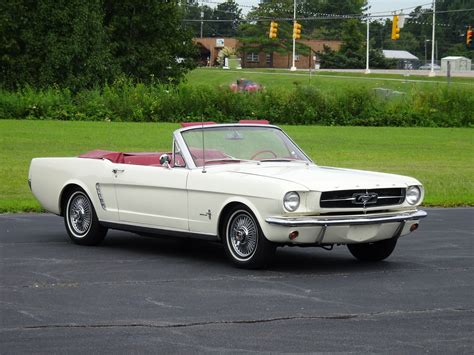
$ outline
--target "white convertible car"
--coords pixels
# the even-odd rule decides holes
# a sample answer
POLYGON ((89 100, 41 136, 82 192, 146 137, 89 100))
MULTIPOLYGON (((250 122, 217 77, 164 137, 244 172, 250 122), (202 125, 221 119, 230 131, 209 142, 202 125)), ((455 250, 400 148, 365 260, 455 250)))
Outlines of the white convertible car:
POLYGON ((399 238, 417 229, 419 220, 426 216, 426 212, 417 209, 423 199, 424 191, 420 182, 410 177, 382 173, 318 166, 279 128, 264 121, 241 121, 237 124, 189 123, 174 132, 172 151, 167 153, 128 153, 104 151, 93 151, 76 157, 60 158, 37 158, 32 160, 29 172, 29 183, 33 193, 45 209, 64 217, 66 230, 74 243, 94 246, 102 241, 108 229, 128 230, 144 235, 188 236, 221 241, 231 261, 238 266, 249 268, 263 267, 271 260, 277 246, 314 246, 330 249, 335 245, 347 245, 350 252, 359 260, 376 261, 385 259, 392 253, 399 238))

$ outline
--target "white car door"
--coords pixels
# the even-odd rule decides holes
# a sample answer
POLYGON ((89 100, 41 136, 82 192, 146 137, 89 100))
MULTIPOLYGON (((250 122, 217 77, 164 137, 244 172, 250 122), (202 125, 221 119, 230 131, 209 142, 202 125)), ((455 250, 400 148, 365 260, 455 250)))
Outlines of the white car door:
POLYGON ((188 230, 187 196, 186 183, 189 171, 185 168, 176 168, 170 169, 159 166, 149 166, 126 164, 115 164, 114 168, 115 182, 120 221, 127 224, 142 225, 149 227, 177 230, 188 230))

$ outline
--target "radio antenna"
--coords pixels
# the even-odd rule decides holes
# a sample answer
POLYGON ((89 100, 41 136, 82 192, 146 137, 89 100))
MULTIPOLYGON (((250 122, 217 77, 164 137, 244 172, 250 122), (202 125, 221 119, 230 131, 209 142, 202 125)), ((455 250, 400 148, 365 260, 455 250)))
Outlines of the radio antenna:
POLYGON ((203 168, 202 173, 206 173, 205 164, 206 160, 205 159, 205 148, 204 131, 204 126, 203 115, 201 115, 201 123, 202 141, 202 150, 203 164, 203 168))

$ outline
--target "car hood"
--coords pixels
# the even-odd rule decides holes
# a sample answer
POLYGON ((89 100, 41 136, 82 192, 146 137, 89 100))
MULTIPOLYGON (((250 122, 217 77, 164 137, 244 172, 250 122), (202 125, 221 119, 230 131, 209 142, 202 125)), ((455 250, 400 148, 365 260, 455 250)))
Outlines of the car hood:
POLYGON ((319 166, 312 164, 307 165, 298 162, 286 163, 278 163, 264 162, 259 165, 255 164, 243 164, 231 166, 221 165, 218 169, 224 169, 230 173, 245 174, 287 181, 299 184, 313 191, 323 191, 353 189, 403 187, 413 185, 421 185, 419 181, 413 178, 399 175, 373 172, 367 171, 319 166))

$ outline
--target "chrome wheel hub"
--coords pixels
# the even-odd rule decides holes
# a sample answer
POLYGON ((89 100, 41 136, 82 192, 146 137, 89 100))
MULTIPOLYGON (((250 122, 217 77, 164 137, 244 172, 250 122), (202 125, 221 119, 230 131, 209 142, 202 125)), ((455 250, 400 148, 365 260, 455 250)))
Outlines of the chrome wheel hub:
POLYGON ((92 210, 91 205, 88 199, 82 194, 79 193, 71 198, 69 205, 69 223, 73 231, 76 236, 80 237, 86 234, 89 230, 91 226, 92 222, 92 210))
POLYGON ((256 223, 252 217, 245 212, 240 211, 233 216, 228 227, 228 236, 233 253, 239 258, 248 258, 252 256, 256 249, 258 240, 258 231, 256 223))

